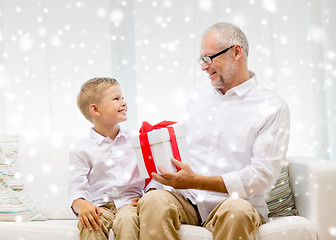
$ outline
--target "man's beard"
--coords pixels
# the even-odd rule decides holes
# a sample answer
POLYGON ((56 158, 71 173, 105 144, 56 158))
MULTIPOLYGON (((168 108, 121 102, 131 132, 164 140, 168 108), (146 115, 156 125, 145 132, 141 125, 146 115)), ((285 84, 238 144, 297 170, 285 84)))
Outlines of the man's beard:
POLYGON ((218 78, 216 80, 212 81, 211 80, 211 84, 214 88, 221 89, 225 89, 229 86, 230 86, 233 80, 233 77, 236 71, 236 68, 233 61, 229 62, 228 61, 225 67, 224 70, 221 74, 218 74, 218 78))

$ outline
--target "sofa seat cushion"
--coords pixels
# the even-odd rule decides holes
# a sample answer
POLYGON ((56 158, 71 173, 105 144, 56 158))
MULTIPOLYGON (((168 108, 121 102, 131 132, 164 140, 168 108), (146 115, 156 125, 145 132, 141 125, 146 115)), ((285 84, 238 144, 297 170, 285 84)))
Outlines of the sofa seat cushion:
MULTIPOLYGON (((202 227, 190 225, 182 224, 180 229, 179 231, 182 240, 212 240, 212 233, 206 229, 202 227)), ((110 231, 109 240, 115 240, 112 230, 110 231)))
MULTIPOLYGON (((299 216, 288 216, 286 217, 282 217, 276 218, 268 223, 261 226, 257 229, 256 234, 255 240, 297 240, 297 239, 304 240, 317 240, 316 231, 312 223, 307 219, 303 217, 299 216)), ((202 227, 182 224, 179 231, 182 240, 212 240, 212 233, 206 229, 202 227)), ((109 240, 115 240, 111 230, 109 240)))
POLYGON ((180 229, 179 232, 181 236, 182 240, 212 240, 212 233, 206 229, 205 228, 191 225, 186 225, 182 224, 180 229))
MULTIPOLYGON (((256 240, 284 240, 282 239, 291 240, 298 240, 296 239, 305 240, 317 240, 316 230, 312 223, 307 219, 303 217, 299 216, 292 216, 288 217, 280 217, 273 220, 259 227, 256 232, 256 240)), ((182 225, 179 231, 182 238, 182 240, 212 240, 212 235, 207 229, 195 226, 187 225, 182 225)))
POLYGON ((290 216, 286 217, 280 217, 273 220, 259 227, 256 232, 256 240, 280 240, 284 239, 289 240, 294 240, 298 239, 303 240, 317 240, 317 236, 316 229, 311 221, 306 218, 299 216, 290 216))
MULTIPOLYGON (((298 240, 296 239, 305 240, 317 240, 316 230, 312 223, 307 219, 303 217, 299 216, 291 216, 287 217, 280 217, 273 220, 259 227, 256 232, 256 240, 284 240, 282 239, 291 240, 298 240)), ((212 235, 207 229, 194 226, 186 225, 182 225, 180 231, 179 230, 182 240, 212 240, 212 235)))
POLYGON ((15 239, 34 240, 70 240, 79 240, 79 231, 77 227, 77 220, 48 220, 46 221, 18 222, 0 222, 0 235, 1 240, 11 240, 15 239))
MULTIPOLYGON (((21 222, 0 222, 0 232, 1 240, 23 239, 28 240, 60 240, 58 239, 67 240, 79 240, 79 231, 77 228, 77 220, 49 220, 45 221, 21 222)), ((283 217, 277 218, 258 228, 256 234, 256 240, 280 240, 284 239, 289 240, 294 240, 298 239, 305 240, 317 240, 316 230, 312 223, 306 218, 299 216, 291 216, 289 217, 283 217)), ((179 232, 183 240, 212 240, 212 233, 204 228, 196 226, 182 224, 181 228, 179 232)), ((113 240, 114 237, 111 229, 109 239, 113 240)))

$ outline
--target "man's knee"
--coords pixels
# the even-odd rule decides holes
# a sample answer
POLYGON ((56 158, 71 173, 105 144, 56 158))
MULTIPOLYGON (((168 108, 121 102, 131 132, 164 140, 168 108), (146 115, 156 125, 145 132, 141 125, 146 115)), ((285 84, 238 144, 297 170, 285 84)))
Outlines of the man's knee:
POLYGON ((226 217, 230 218, 231 221, 240 221, 245 218, 250 218, 253 211, 253 206, 247 201, 243 199, 239 198, 233 198, 231 197, 222 202, 222 203, 220 207, 217 212, 217 216, 220 218, 226 217))
POLYGON ((230 197, 225 200, 224 200, 222 204, 223 204, 230 207, 242 209, 248 209, 252 207, 252 205, 247 201, 241 198, 236 198, 230 197))
POLYGON ((142 207, 145 205, 149 205, 153 207, 158 206, 160 206, 160 202, 161 204, 170 194, 168 191, 160 189, 156 190, 155 190, 148 192, 143 196, 142 196, 138 202, 138 207, 142 207))
POLYGON ((174 194, 168 191, 164 190, 154 190, 156 191, 151 191, 147 193, 139 200, 138 205, 138 210, 139 216, 142 221, 146 221, 148 218, 152 220, 156 218, 157 222, 151 224, 161 224, 162 219, 169 219, 175 217, 179 215, 178 208, 179 203, 176 198, 174 194), (152 214, 155 213, 155 216, 152 214))

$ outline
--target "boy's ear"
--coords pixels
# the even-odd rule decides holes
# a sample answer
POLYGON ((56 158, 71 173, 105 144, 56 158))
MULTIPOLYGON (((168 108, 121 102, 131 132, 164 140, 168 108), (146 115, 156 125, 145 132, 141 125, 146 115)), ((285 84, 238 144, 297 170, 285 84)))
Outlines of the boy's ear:
POLYGON ((93 116, 100 116, 101 115, 98 107, 96 104, 91 104, 89 107, 90 111, 93 116))

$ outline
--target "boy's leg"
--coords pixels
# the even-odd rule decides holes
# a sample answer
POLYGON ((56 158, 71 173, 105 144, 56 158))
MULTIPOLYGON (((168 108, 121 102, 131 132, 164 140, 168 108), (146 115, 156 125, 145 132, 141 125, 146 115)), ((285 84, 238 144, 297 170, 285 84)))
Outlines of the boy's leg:
POLYGON ((249 202, 240 198, 227 198, 220 203, 210 214, 203 226, 213 233, 213 240, 224 239, 232 239, 247 240, 254 239, 255 232, 256 228, 265 223, 263 218, 254 208, 249 202))
POLYGON ((113 222, 113 227, 112 227, 115 237, 116 240, 138 240, 139 238, 139 221, 137 213, 137 208, 133 206, 128 205, 123 207, 122 207, 118 210, 115 218, 113 222))
POLYGON ((180 229, 181 223, 184 223, 194 225, 200 225, 197 213, 191 204, 181 195, 164 190, 155 190, 147 193, 138 201, 138 208, 140 227, 140 239, 145 240, 164 240, 181 239, 177 231, 180 229))
POLYGON ((114 218, 115 220, 116 209, 114 203, 109 203, 100 207, 103 213, 101 217, 100 218, 102 225, 96 232, 95 230, 89 231, 86 227, 85 229, 79 220, 78 223, 78 227, 80 231, 80 239, 83 240, 107 240, 109 235, 108 234, 110 229, 111 229, 114 218))

